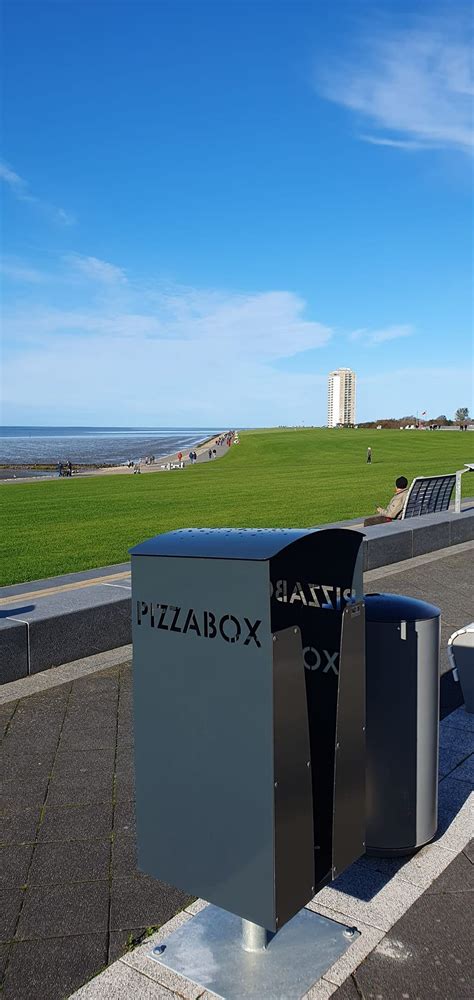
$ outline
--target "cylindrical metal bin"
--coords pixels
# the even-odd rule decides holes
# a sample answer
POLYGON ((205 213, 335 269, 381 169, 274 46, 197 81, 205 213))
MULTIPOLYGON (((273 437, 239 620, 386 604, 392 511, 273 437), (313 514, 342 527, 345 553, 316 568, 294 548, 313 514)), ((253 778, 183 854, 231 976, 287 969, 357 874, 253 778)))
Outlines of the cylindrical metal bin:
POLYGON ((366 697, 367 825, 366 836, 367 854, 393 856, 411 853, 434 838, 437 827, 438 756, 439 736, 439 672, 440 610, 433 605, 408 597, 390 594, 366 594, 366 697))

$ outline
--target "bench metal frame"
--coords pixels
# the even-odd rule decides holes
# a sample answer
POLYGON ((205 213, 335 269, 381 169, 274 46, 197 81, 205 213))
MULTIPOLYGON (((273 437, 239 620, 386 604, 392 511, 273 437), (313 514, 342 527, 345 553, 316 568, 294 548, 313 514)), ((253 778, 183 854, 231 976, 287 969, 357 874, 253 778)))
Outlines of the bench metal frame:
POLYGON ((461 513, 461 477, 465 472, 474 471, 474 463, 466 463, 465 468, 454 473, 428 477, 418 477, 414 479, 408 491, 399 520, 448 510, 453 490, 455 487, 455 513, 461 513))

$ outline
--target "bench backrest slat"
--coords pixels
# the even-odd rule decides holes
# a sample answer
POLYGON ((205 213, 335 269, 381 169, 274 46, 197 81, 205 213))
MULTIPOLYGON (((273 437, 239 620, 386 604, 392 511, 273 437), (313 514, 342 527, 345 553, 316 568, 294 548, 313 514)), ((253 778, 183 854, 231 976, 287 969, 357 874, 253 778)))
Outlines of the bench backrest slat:
POLYGON ((443 476, 423 477, 415 478, 408 492, 402 513, 401 519, 448 510, 456 479, 455 473, 443 476))

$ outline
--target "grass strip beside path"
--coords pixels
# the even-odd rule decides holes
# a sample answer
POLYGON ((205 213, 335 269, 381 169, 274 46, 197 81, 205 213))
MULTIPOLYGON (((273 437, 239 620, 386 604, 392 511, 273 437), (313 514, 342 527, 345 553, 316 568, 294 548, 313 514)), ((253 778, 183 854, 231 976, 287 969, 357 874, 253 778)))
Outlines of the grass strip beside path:
MULTIPOLYGON (((0 511, 2 526, 0 585, 5 585, 127 561, 129 547, 158 533, 182 527, 282 527, 289 526, 304 527, 373 513, 376 505, 389 502, 396 476, 434 475, 455 471, 473 459, 474 434, 450 432, 335 430, 311 429, 243 431, 240 445, 232 447, 221 459, 180 470, 137 476, 99 476, 88 478, 57 479, 32 483, 3 484, 0 490, 0 511), (366 465, 366 446, 372 446, 372 465, 366 465)), ((472 495, 474 486, 468 473, 463 478, 463 495, 472 495)))

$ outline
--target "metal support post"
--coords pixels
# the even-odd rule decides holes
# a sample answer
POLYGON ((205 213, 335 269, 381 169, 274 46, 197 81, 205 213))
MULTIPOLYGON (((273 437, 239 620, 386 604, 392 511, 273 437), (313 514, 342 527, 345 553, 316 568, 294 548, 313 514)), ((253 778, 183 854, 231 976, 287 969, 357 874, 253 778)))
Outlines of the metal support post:
POLYGON ((266 949, 272 934, 263 927, 248 920, 242 919, 242 946, 245 951, 254 953, 263 951, 266 949))
POLYGON ((456 472, 455 493, 455 512, 460 514, 461 508, 461 476, 465 470, 461 470, 456 472))

